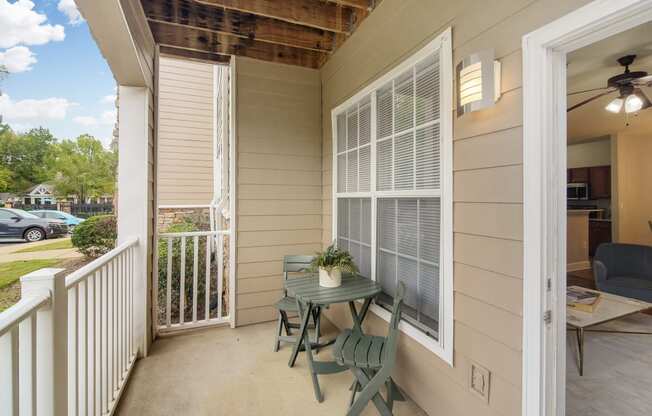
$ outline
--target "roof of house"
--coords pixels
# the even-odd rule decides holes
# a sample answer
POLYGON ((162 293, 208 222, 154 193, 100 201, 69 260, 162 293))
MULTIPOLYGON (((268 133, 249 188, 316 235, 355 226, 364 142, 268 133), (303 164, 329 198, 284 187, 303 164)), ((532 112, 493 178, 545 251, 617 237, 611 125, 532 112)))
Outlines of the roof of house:
POLYGON ((42 188, 47 193, 52 194, 54 189, 54 186, 50 184, 42 183, 43 184, 38 184, 31 187, 27 189, 24 193, 27 194, 32 194, 33 192, 38 190, 42 188))

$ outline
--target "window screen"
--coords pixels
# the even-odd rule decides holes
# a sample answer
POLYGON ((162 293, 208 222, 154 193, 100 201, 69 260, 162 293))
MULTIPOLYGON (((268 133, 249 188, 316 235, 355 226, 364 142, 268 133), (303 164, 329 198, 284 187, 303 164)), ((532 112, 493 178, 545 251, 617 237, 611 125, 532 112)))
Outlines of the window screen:
POLYGON ((353 105, 347 104, 334 114, 335 213, 336 221, 334 233, 339 247, 351 253, 363 274, 379 282, 384 290, 377 300, 379 306, 390 310, 398 283, 403 282, 407 289, 404 301, 404 320, 439 343, 443 330, 453 324, 450 316, 442 317, 439 311, 446 311, 452 295, 450 280, 442 280, 442 273, 448 274, 452 259, 449 249, 451 234, 442 240, 442 228, 450 230, 451 189, 450 176, 442 177, 443 160, 449 170, 451 154, 442 155, 451 148, 442 146, 443 132, 448 136, 446 143, 450 143, 450 113, 442 119, 440 109, 451 107, 450 97, 442 93, 443 84, 452 82, 449 66, 451 52, 449 42, 444 50, 437 48, 425 49, 410 59, 410 65, 383 79, 353 105), (447 55, 446 66, 439 63, 447 55), (443 252, 448 260, 440 260, 443 252))
POLYGON ((378 200, 377 227, 377 279, 383 288, 383 295, 379 299, 379 303, 391 307, 393 295, 398 282, 403 282, 407 288, 404 300, 405 314, 421 328, 428 332, 438 332, 439 306, 439 277, 440 216, 440 198, 383 198, 378 200))
POLYGON ((342 193, 369 192, 371 183, 370 179, 371 159, 371 102, 369 98, 365 98, 337 117, 337 192, 342 193))
POLYGON ((359 273, 363 276, 371 278, 371 198, 342 198, 338 200, 338 210, 337 243, 339 248, 349 251, 359 269, 359 273))

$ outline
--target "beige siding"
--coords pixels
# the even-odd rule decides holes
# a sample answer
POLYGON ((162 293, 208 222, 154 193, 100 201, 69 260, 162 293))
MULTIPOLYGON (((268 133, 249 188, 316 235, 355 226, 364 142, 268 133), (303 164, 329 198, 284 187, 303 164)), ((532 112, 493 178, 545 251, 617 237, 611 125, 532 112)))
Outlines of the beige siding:
POLYGON ((213 64, 163 57, 159 61, 159 89, 158 104, 159 108, 158 185, 158 193, 159 205, 208 205, 213 199, 213 141, 214 119, 213 84, 213 64))
POLYGON ((318 250, 321 244, 321 130, 320 80, 318 71, 240 58, 236 68, 238 157, 237 162, 237 265, 236 318, 239 325, 276 319, 275 310, 272 306, 282 295, 282 257, 288 254, 310 254, 318 250))
MULTIPOLYGON (((322 245, 331 242, 331 169, 332 163, 331 110, 425 44, 450 25, 453 31, 453 64, 468 54, 486 49, 494 49, 502 65, 502 97, 495 107, 459 118, 454 115, 454 254, 455 321, 454 368, 407 336, 402 336, 396 377, 398 382, 416 402, 430 414, 445 414, 451 416, 482 415, 521 415, 522 307, 522 199, 522 145, 521 36, 582 5, 588 1, 510 0, 492 2, 490 7, 478 7, 478 2, 471 0, 454 1, 384 0, 321 70, 323 100, 322 245), (478 362, 492 372, 489 404, 469 393, 468 374, 471 362, 478 362)), ((348 311, 338 307, 327 312, 328 317, 338 326, 350 325, 348 311)), ((367 324, 370 332, 383 333, 387 324, 373 315, 367 324)))
MULTIPOLYGON (((157 181, 156 172, 158 139, 156 132, 156 115, 157 111, 156 92, 156 79, 155 75, 158 62, 156 48, 153 37, 149 31, 146 19, 139 3, 135 0, 120 0, 126 17, 146 80, 148 95, 148 153, 147 163, 148 167, 148 186, 147 195, 149 219, 147 233, 150 241, 148 245, 147 264, 148 277, 152 275, 153 271, 155 242, 154 237, 154 231, 156 227, 156 215, 155 211, 157 196, 156 185, 157 181)), ((152 279, 147 279, 147 310, 146 314, 147 328, 152 328, 152 302, 153 296, 152 279)), ((147 331, 147 344, 152 342, 152 331, 147 331)))

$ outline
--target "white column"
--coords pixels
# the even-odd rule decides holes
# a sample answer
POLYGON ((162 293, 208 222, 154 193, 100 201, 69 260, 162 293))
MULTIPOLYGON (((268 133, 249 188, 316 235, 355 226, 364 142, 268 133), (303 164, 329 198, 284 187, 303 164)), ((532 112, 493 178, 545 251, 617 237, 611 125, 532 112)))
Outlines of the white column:
POLYGON ((49 292, 51 296, 51 304, 42 308, 37 312, 36 383, 36 414, 43 416, 66 415, 68 411, 67 404, 68 397, 67 392, 68 383, 67 376, 67 347, 68 337, 67 333, 68 321, 67 290, 65 284, 64 269, 46 268, 31 273, 21 278, 21 294, 22 298, 49 292))
POLYGON ((147 355, 148 337, 147 317, 150 303, 149 292, 148 260, 151 252, 151 242, 150 237, 152 198, 150 186, 149 115, 149 91, 143 87, 134 87, 120 86, 119 90, 118 187, 117 226, 118 232, 118 243, 123 243, 128 237, 137 236, 140 242, 134 251, 134 269, 135 273, 134 292, 134 330, 141 357, 147 355))

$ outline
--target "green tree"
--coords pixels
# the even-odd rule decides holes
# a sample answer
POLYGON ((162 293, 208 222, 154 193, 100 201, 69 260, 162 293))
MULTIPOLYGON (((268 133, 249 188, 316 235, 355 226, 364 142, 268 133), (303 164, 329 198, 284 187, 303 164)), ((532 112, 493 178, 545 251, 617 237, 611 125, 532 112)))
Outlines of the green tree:
POLYGON ((64 140, 56 146, 54 161, 54 166, 56 173, 54 180, 55 191, 58 196, 63 197, 70 195, 75 195, 82 201, 89 197, 98 197, 104 194, 112 194, 114 190, 117 161, 117 157, 115 153, 104 148, 99 140, 89 135, 81 135, 75 140, 64 140))
POLYGON ((45 182, 53 177, 53 152, 56 140, 49 130, 44 128, 36 128, 24 133, 16 134, 8 125, 0 125, 0 167, 10 172, 8 183, 5 187, 5 191, 20 192, 35 184, 45 182))

